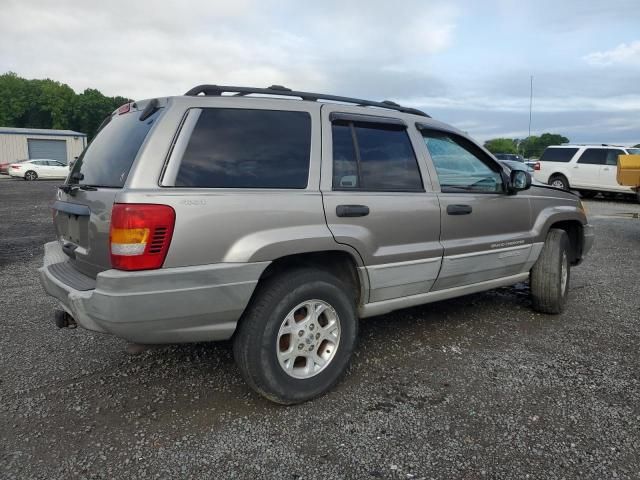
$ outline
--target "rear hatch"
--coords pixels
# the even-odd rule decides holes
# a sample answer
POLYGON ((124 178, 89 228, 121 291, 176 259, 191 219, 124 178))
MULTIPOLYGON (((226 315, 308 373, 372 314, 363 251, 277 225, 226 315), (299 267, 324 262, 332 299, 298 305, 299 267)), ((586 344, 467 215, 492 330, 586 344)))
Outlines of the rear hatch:
POLYGON ((54 223, 57 237, 74 268, 83 273, 94 278, 100 272, 111 268, 109 241, 109 234, 112 208, 117 196, 124 186, 133 163, 150 130, 157 122, 163 109, 158 108, 158 102, 153 100, 146 102, 126 104, 104 120, 96 136, 73 165, 65 184, 60 187, 53 207, 54 223))

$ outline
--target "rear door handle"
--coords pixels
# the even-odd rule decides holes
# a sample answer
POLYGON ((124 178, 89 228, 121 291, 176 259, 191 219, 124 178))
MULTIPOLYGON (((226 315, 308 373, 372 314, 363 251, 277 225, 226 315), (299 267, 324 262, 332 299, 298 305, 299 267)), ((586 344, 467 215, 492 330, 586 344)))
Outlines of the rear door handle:
POLYGON ((448 205, 447 208, 447 214, 450 215, 464 215, 471 214, 472 212, 472 207, 469 205, 448 205))
POLYGON ((338 205, 336 208, 336 215, 339 217, 356 217, 367 216, 370 211, 368 206, 362 205, 338 205))

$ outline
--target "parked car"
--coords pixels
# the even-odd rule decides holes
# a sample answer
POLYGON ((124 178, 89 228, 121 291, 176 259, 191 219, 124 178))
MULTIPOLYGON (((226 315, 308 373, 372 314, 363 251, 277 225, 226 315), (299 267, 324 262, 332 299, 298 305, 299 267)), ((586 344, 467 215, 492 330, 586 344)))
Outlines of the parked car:
POLYGON ((527 164, 523 162, 510 160, 499 160, 499 163, 505 166, 511 170, 522 170, 527 172, 533 175, 534 167, 527 164))
POLYGON ((233 339, 234 357, 247 384, 264 396, 283 405, 306 401, 328 390, 345 372, 355 347, 361 318, 529 280, 533 307, 540 312, 559 313, 566 307, 571 267, 580 263, 592 246, 593 232, 578 196, 546 186, 533 188, 527 171, 506 171, 489 152, 461 131, 432 119, 423 112, 397 104, 294 91, 281 87, 257 88, 202 85, 181 96, 140 101, 123 106, 113 113, 74 165, 53 206, 57 241, 47 243, 40 275, 44 289, 61 303, 55 316, 58 327, 78 325, 143 344, 192 342, 233 339))
POLYGON ((61 162, 47 159, 33 159, 11 164, 9 168, 9 175, 13 177, 19 177, 29 181, 33 181, 39 179, 65 179, 69 172, 69 167, 61 162))
POLYGON ((14 161, 10 161, 0 160, 0 174, 9 175, 9 168, 12 163, 18 163, 14 161))
POLYGON ((511 154, 499 153, 494 155, 498 160, 511 161, 520 162, 525 164, 533 169, 536 162, 526 159, 522 156, 518 154, 511 154))
POLYGON ((516 154, 497 153, 493 155, 499 160, 503 160, 514 161, 525 163, 525 159, 520 155, 516 154))
POLYGON ((534 177, 539 181, 561 189, 567 190, 571 189, 578 190, 583 197, 590 198, 600 192, 611 193, 635 194, 631 187, 619 185, 616 177, 618 156, 620 155, 640 153, 640 149, 602 144, 600 145, 565 145, 548 147, 535 165, 534 177))

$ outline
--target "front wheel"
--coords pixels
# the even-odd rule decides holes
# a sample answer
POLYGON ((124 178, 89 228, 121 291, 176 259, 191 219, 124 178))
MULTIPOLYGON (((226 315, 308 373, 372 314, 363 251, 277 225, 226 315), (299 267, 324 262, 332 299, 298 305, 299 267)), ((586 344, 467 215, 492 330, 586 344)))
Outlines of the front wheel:
POLYGON ((353 293, 339 279, 324 271, 312 269, 298 269, 269 278, 259 286, 238 327, 234 340, 234 357, 243 377, 254 390, 272 401, 283 404, 294 404, 309 400, 329 390, 346 370, 356 343, 358 326, 353 293))
POLYGON ((570 276, 570 263, 569 259, 570 245, 567 233, 560 229, 550 229, 539 257, 530 272, 530 291, 534 310, 544 313, 553 314, 558 314, 564 311, 568 295, 570 276))
POLYGON ((563 175, 557 174, 552 176, 551 176, 549 180, 549 185, 557 188, 565 190, 569 190, 569 183, 567 179, 563 175))
POLYGON ((38 177, 37 173, 33 171, 27 171, 25 174, 24 179, 28 181, 33 181, 37 179, 38 177))

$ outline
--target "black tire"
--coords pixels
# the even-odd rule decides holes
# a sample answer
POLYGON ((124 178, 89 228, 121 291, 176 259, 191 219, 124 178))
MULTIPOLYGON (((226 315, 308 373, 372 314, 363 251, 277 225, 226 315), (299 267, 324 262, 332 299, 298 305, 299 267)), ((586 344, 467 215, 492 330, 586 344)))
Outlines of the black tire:
MULTIPOLYGON (((329 273, 314 269, 295 269, 269 278, 259 285, 240 322, 234 338, 234 357, 243 377, 251 388, 272 401, 282 404, 292 404, 304 402, 324 393, 333 386, 347 369, 357 341, 358 323, 353 292, 337 278, 329 273), (288 314, 301 303, 308 300, 320 300, 330 305, 338 316, 340 328, 339 341, 331 359, 322 370, 308 378, 295 378, 285 371, 278 360, 279 336, 280 328, 288 314)), ((300 340, 292 336, 296 344, 300 340)))
POLYGON ((24 179, 28 181, 35 181, 38 177, 37 173, 34 171, 27 171, 25 174, 24 179))
POLYGON ((530 272, 530 290, 534 311, 550 314, 558 314, 563 312, 567 301, 570 281, 570 243, 567 233, 560 229, 550 229, 539 257, 530 272))
POLYGON ((589 199, 594 198, 598 193, 597 191, 589 190, 580 190, 580 195, 582 198, 589 199))
POLYGON ((548 184, 557 188, 560 188, 564 190, 569 190, 570 186, 568 181, 566 177, 564 175, 560 174, 553 174, 549 179, 548 184))

